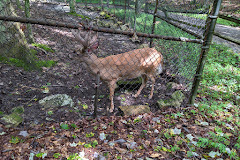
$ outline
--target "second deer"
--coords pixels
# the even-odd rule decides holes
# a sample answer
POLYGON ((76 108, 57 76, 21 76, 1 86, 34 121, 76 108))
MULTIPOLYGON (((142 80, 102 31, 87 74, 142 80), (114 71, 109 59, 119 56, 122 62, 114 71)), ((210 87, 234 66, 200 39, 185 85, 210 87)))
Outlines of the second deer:
POLYGON ((109 87, 110 93, 110 99, 111 103, 110 108, 110 112, 113 112, 114 108, 114 104, 113 99, 117 81, 123 79, 129 79, 136 78, 142 76, 142 84, 137 92, 133 97, 138 97, 142 90, 146 85, 148 78, 150 78, 152 82, 151 93, 150 91, 149 99, 153 98, 153 94, 154 88, 156 75, 162 73, 163 69, 163 55, 154 48, 146 48, 133 50, 122 54, 108 56, 104 58, 98 58, 92 51, 98 47, 98 37, 97 33, 93 33, 92 31, 85 32, 78 30, 77 32, 75 31, 72 32, 76 39, 81 43, 83 47, 76 52, 78 52, 80 61, 84 63, 89 71, 93 74, 99 74, 101 79, 107 83, 109 87))

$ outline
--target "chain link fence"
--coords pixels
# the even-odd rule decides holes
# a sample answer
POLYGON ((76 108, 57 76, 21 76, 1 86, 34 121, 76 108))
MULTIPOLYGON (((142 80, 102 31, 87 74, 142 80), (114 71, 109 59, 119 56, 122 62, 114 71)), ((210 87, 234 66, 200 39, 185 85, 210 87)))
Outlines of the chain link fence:
MULTIPOLYGON (((30 72, 25 79, 21 81, 16 77, 9 77, 12 81, 17 80, 24 90, 31 89, 32 94, 24 94, 23 97, 28 98, 34 95, 40 100, 48 95, 61 93, 70 95, 77 106, 88 110, 83 112, 91 113, 95 104, 99 112, 104 112, 108 106, 117 108, 121 106, 144 105, 150 106, 153 111, 165 106, 173 106, 177 107, 184 106, 189 103, 189 99, 193 93, 195 82, 202 74, 195 71, 201 71, 201 60, 211 41, 205 38, 211 21, 215 16, 205 21, 211 14, 212 9, 216 7, 218 1, 204 0, 173 0, 169 1, 161 0, 97 0, 91 1, 83 0, 71 1, 49 0, 23 1, 3 0, 0 4, 0 34, 1 62, 12 63, 29 69, 25 62, 31 67, 41 68, 43 72, 30 72), (138 97, 133 97, 136 92, 138 97), (147 47, 154 47, 154 50, 147 47)), ((7 69, 2 63, 2 70, 7 69)), ((15 101, 11 103, 21 103, 15 101)))

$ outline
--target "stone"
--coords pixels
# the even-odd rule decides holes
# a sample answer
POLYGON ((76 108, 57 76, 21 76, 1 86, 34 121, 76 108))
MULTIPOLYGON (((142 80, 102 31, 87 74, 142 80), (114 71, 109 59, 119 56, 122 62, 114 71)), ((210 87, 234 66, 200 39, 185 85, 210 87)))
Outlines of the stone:
POLYGON ((181 104, 185 98, 184 94, 179 90, 177 91, 175 91, 171 96, 172 98, 171 99, 167 99, 163 100, 161 99, 157 101, 157 103, 160 108, 165 107, 173 106, 176 107, 180 107, 181 105, 181 104))
POLYGON ((150 107, 147 105, 133 105, 131 106, 119 106, 119 107, 124 114, 125 115, 137 115, 147 113, 151 112, 150 111, 150 107))
POLYGON ((16 107, 11 110, 12 112, 11 114, 7 115, 3 115, 3 117, 1 119, 5 122, 9 124, 10 125, 5 126, 7 127, 11 127, 12 126, 16 127, 17 126, 21 123, 22 123, 23 119, 22 115, 24 112, 24 107, 22 106, 18 106, 20 107, 16 107))
POLYGON ((6 127, 16 126, 15 127, 19 125, 23 120, 22 116, 16 113, 12 113, 9 115, 4 115, 1 119, 7 123, 11 124, 7 126, 6 127))
POLYGON ((174 100, 178 100, 178 101, 182 102, 185 98, 184 94, 179 90, 177 91, 175 91, 171 96, 174 100))
POLYGON ((56 107, 64 106, 69 105, 71 107, 73 107, 74 103, 71 97, 65 94, 55 94, 57 95, 52 95, 44 98, 41 100, 39 100, 39 104, 45 107, 45 108, 56 107))
POLYGON ((21 132, 17 135, 20 135, 24 137, 28 137, 28 135, 29 135, 27 131, 19 131, 21 132))

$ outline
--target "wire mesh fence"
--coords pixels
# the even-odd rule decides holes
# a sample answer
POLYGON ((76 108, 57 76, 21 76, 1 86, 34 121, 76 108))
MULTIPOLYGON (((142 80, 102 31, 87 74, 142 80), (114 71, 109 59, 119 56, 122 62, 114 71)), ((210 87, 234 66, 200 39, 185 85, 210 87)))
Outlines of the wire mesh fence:
MULTIPOLYGON (((27 73, 27 79, 21 80, 17 77, 9 77, 10 79, 18 81, 13 87, 26 86, 21 88, 23 92, 30 89, 29 94, 17 95, 13 98, 24 98, 29 99, 33 95, 37 96, 37 99, 41 99, 49 95, 61 93, 70 95, 73 99, 75 106, 89 109, 92 113, 94 104, 98 107, 98 111, 104 112, 106 107, 120 106, 147 105, 153 110, 163 106, 185 106, 189 101, 191 90, 201 54, 204 34, 207 28, 206 20, 213 6, 213 0, 187 0, 173 1, 131 0, 100 0, 92 1, 82 0, 72 1, 49 0, 41 1, 3 0, 0 4, 0 35, 1 61, 30 69, 33 67, 42 69, 42 72, 27 73), (97 81, 98 77, 102 81, 97 81)), ((1 64, 2 70, 7 69, 5 65, 1 64)), ((26 103, 14 100, 11 103, 26 103)))

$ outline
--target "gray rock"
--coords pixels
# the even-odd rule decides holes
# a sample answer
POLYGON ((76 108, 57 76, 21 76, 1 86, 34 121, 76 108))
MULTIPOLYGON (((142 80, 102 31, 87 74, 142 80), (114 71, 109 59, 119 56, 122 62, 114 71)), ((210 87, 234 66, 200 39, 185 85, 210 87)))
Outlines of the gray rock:
POLYGON ((17 135, 20 135, 24 137, 27 137, 29 135, 27 131, 19 131, 21 132, 17 135))
POLYGON ((71 108, 74 104, 74 103, 71 97, 65 94, 55 94, 57 95, 52 95, 44 98, 41 100, 39 100, 39 104, 40 104, 46 108, 55 107, 64 106, 69 105, 71 108))
POLYGON ((170 107, 168 106, 180 107, 181 105, 181 104, 185 98, 184 94, 179 90, 177 91, 175 91, 171 96, 172 98, 171 99, 167 99, 163 100, 162 99, 157 101, 159 107, 170 107))

